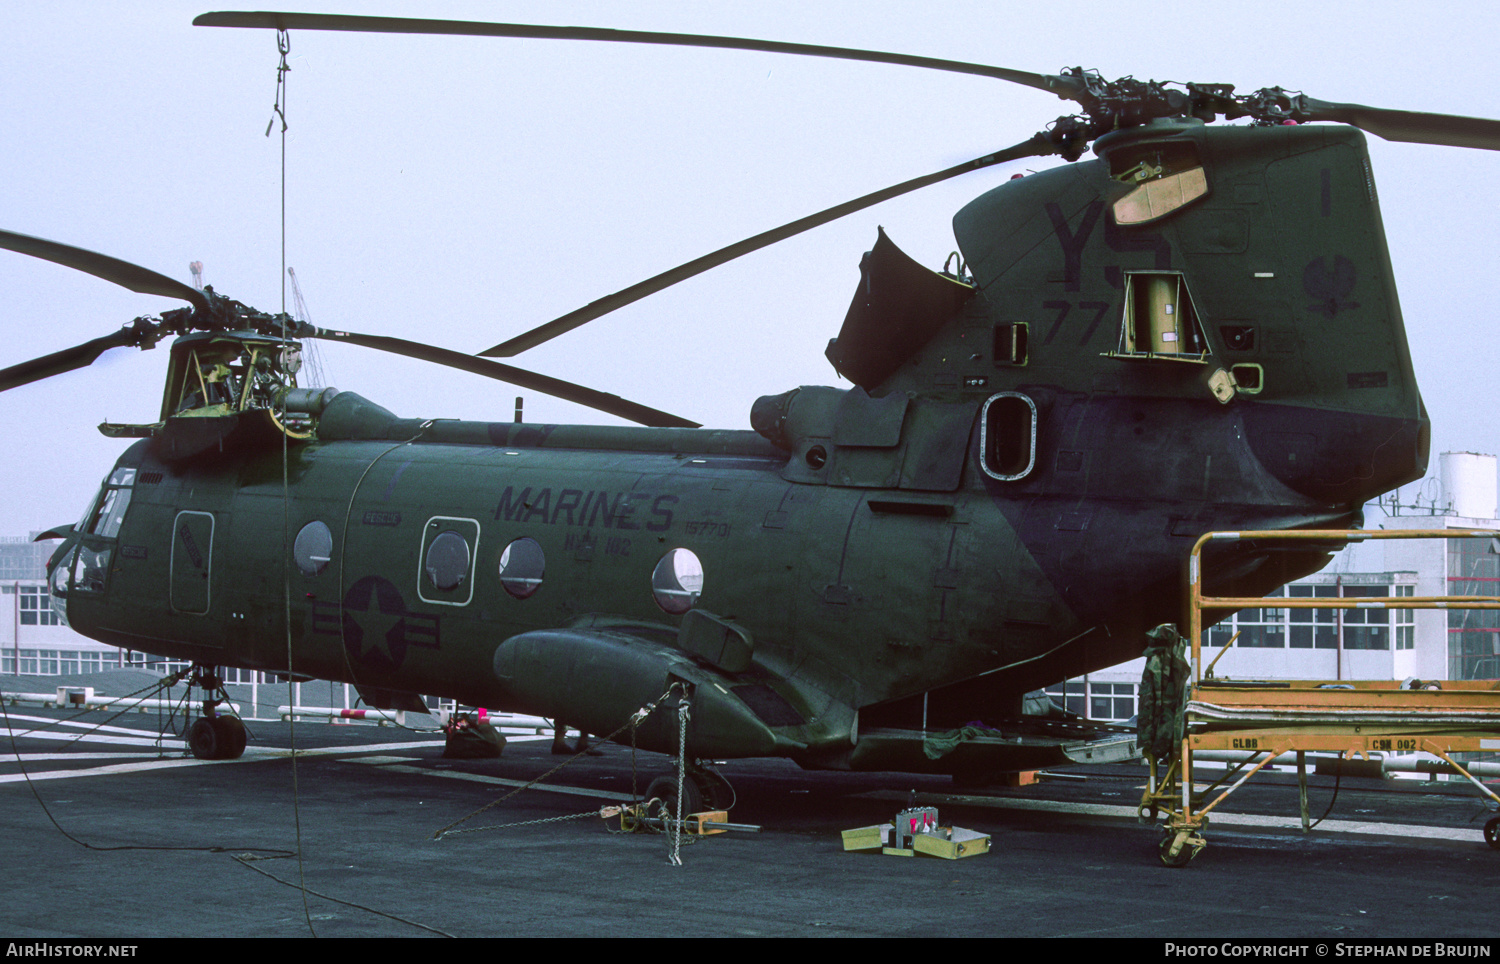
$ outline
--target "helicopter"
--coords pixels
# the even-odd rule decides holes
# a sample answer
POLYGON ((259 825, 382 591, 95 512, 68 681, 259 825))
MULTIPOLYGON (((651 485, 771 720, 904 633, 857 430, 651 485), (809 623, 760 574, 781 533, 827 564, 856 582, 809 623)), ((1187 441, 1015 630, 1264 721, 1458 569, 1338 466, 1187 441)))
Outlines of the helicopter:
MULTIPOLYGON (((700 430, 671 415, 592 395, 589 403, 644 423, 643 429, 402 419, 355 394, 295 385, 297 340, 328 337, 474 369, 496 364, 397 339, 312 329, 71 246, 8 233, 2 245, 193 306, 0 374, 4 387, 89 364, 104 348, 175 337, 159 422, 105 428, 135 439, 78 525, 58 528, 52 582, 74 628, 103 641, 214 665, 351 681, 372 704, 401 705, 419 691, 564 719, 606 733, 673 682, 694 711, 686 734, 691 757, 785 756, 806 767, 975 773, 1057 760, 1061 741, 1027 732, 1022 709, 1028 690, 1139 655, 1145 630, 1180 613, 1182 562, 1194 538, 1209 530, 1355 525, 1364 501, 1424 474, 1430 433, 1410 359, 1362 135, 1485 148, 1500 146, 1497 122, 1327 103, 1275 89, 1237 96, 1228 86, 1110 82, 1080 69, 1052 75, 805 45, 559 28, 289 14, 215 14, 204 25, 488 34, 731 46, 987 74, 1072 100, 1082 109, 1018 144, 754 238, 499 345, 486 354, 522 352, 648 290, 885 197, 1010 159, 1057 154, 1074 163, 1005 183, 966 205, 953 220, 964 262, 947 273, 918 266, 881 233, 861 263, 859 288, 827 357, 853 389, 797 388, 755 402, 751 431, 700 430), (925 733, 979 719, 1015 725, 934 762, 921 753, 925 733), (1253 126, 1213 127, 1217 117, 1251 117, 1253 126)), ((1217 561, 1218 593, 1256 596, 1322 566, 1335 545, 1288 553, 1250 545, 1217 561)), ((657 716, 636 734, 641 747, 672 750, 676 729, 657 716)), ((586 390, 497 366, 488 373, 582 399, 586 390)), ((239 740, 232 726, 202 739, 211 756, 239 740)))

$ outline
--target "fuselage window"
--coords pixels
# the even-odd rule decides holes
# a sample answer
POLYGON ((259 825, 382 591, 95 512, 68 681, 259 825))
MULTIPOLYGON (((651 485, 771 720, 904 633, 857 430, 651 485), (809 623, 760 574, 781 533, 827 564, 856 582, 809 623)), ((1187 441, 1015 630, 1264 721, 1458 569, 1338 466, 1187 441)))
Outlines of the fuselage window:
POLYGON ((467 606, 473 599, 476 582, 474 576, 481 540, 481 525, 476 519, 451 516, 433 516, 424 527, 417 574, 417 597, 425 602, 448 606, 467 606))
POLYGON ((304 526, 299 532, 294 542, 294 560, 300 572, 306 576, 314 576, 322 572, 330 562, 333 545, 332 535, 327 525, 316 520, 304 526))
POLYGON ((460 533, 449 529, 438 534, 428 547, 425 563, 425 572, 432 585, 443 591, 451 591, 459 587, 468 575, 471 556, 469 544, 460 533))
POLYGON ((655 568, 652 578, 652 590, 657 604, 665 611, 672 614, 684 614, 695 605, 702 591, 704 580, 704 574, 700 560, 691 550, 684 548, 674 548, 664 555, 655 568))
POLYGON ((545 559, 541 546, 531 537, 522 537, 511 542, 502 552, 499 564, 499 578, 504 589, 512 596, 518 599, 527 599, 539 589, 544 575, 545 559))
POLYGON ((981 465, 986 474, 998 480, 1009 481, 1019 480, 1030 474, 1036 462, 1037 409, 1034 402, 1024 394, 1007 392, 994 395, 984 403, 981 414, 981 465))

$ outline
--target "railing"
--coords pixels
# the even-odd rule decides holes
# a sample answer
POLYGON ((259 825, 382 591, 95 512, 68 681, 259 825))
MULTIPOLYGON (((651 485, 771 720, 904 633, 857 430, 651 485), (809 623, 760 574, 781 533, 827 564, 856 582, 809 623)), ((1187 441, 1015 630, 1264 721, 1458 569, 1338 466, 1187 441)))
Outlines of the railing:
MULTIPOLYGON (((1303 828, 1308 828, 1305 755, 1309 751, 1336 752, 1345 757, 1381 752, 1407 754, 1424 751, 1439 757, 1498 805, 1500 798, 1451 757, 1456 752, 1500 750, 1500 681, 1460 680, 1399 681, 1235 680, 1206 678, 1202 662, 1202 615, 1204 610, 1277 609, 1500 609, 1500 596, 1290 597, 1286 598, 1203 596, 1203 551, 1208 545, 1237 541, 1352 543, 1375 539, 1500 539, 1500 530, 1447 529, 1443 530, 1312 530, 1210 532, 1197 539, 1190 556, 1186 620, 1191 656, 1180 751, 1169 757, 1166 773, 1158 773, 1158 760, 1150 759, 1151 775, 1140 805, 1141 815, 1153 818, 1159 810, 1167 815, 1160 856, 1168 866, 1182 866, 1205 845, 1199 832, 1207 825, 1207 814, 1280 754, 1297 753, 1303 828), (1218 783, 1201 792, 1194 790, 1192 771, 1194 751, 1235 751, 1243 760, 1219 782, 1223 783, 1248 766, 1249 771, 1205 804, 1218 783)), ((1500 816, 1485 824, 1485 840, 1500 847, 1500 816)))

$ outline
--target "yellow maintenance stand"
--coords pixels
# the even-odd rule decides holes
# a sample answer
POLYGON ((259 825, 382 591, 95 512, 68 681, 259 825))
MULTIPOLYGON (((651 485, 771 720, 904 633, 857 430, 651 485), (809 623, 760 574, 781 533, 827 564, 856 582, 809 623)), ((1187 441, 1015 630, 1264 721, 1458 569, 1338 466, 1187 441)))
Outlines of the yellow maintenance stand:
MULTIPOLYGON (((1500 798, 1451 757, 1455 752, 1500 751, 1500 681, 1280 681, 1217 679, 1201 663, 1202 611, 1265 607, 1264 598, 1204 597, 1202 555, 1205 546, 1236 540, 1342 543, 1376 539, 1492 539, 1500 536, 1496 530, 1324 530, 1209 532, 1197 541, 1190 556, 1187 631, 1191 654, 1180 749, 1160 761, 1147 752, 1151 774, 1138 811, 1145 820, 1165 816, 1159 859, 1169 867, 1183 867, 1206 845, 1202 835, 1213 809, 1280 754, 1297 753, 1303 827, 1308 828, 1305 751, 1333 751, 1348 759, 1372 753, 1432 753, 1470 781, 1496 807, 1500 798), (1244 759, 1208 788, 1193 790, 1193 753, 1208 750, 1244 752, 1244 759), (1220 790, 1248 766, 1250 770, 1220 790)), ((1276 598, 1276 608, 1500 609, 1500 596, 1397 596, 1380 598, 1276 598)), ((1500 848, 1500 818, 1488 820, 1483 833, 1491 846, 1500 848)))

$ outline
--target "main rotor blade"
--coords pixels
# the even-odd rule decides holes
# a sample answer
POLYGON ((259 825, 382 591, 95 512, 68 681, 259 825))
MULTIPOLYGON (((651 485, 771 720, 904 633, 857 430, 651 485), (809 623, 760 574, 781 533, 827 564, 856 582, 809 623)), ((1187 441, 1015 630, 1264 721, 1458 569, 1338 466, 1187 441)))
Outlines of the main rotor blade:
POLYGON ((1080 89, 1078 83, 1069 78, 972 63, 857 49, 729 37, 578 27, 364 16, 263 12, 212 12, 196 17, 193 25, 247 28, 292 29, 387 33, 486 36, 531 39, 556 39, 736 49, 893 64, 985 76, 1052 92, 1065 99, 1072 99, 1080 89))
POLYGON ((0 230, 0 247, 79 270, 137 292, 175 298, 189 302, 196 308, 208 309, 208 301, 202 292, 184 283, 137 265, 109 256, 49 240, 0 230))
POLYGON ((129 329, 123 329, 109 335, 94 339, 88 342, 0 370, 0 392, 55 375, 85 367, 93 363, 103 352, 112 348, 136 345, 139 341, 139 334, 129 329))
POLYGON ((609 295, 480 353, 488 357, 510 357, 547 341, 617 309, 726 262, 873 205, 965 173, 1019 158, 1056 153, 1056 147, 1040 132, 1032 138, 1005 150, 874 192, 743 240, 609 295))
POLYGON ((435 363, 481 375, 573 402, 647 426, 698 428, 701 424, 609 394, 558 379, 459 352, 391 337, 313 328, 311 334, 300 335, 350 343, 435 363))
POLYGON ((1304 110, 1297 113, 1298 119, 1336 121, 1352 125, 1387 140, 1405 142, 1495 150, 1500 150, 1500 120, 1369 107, 1357 104, 1331 103, 1303 97, 1304 110))

